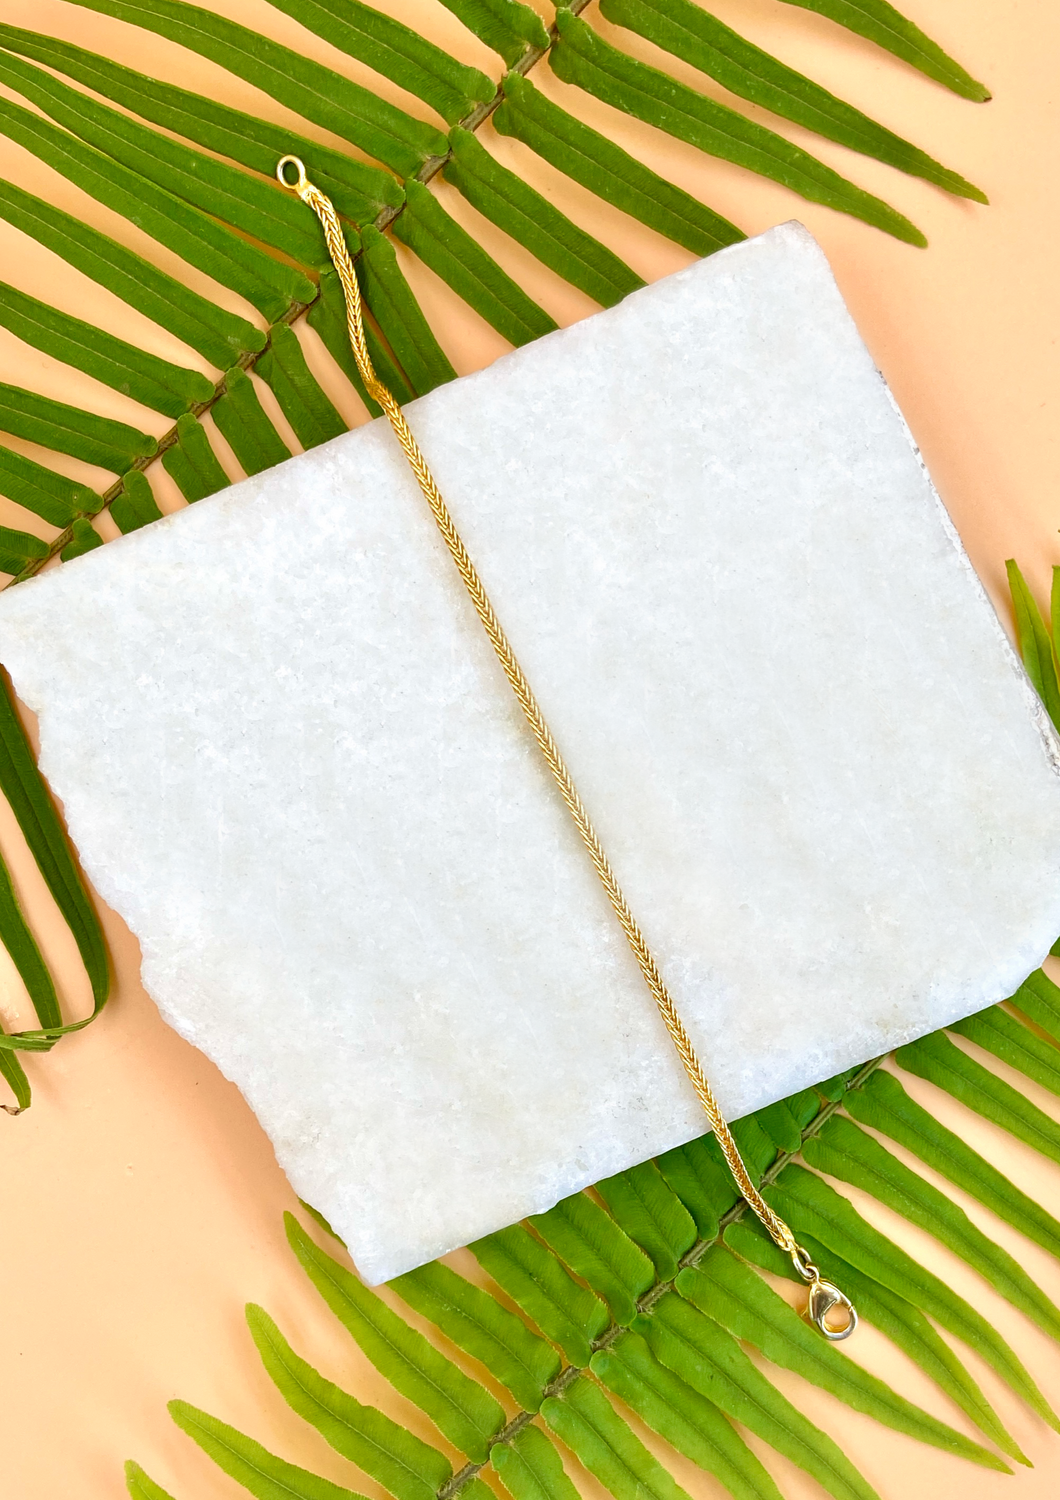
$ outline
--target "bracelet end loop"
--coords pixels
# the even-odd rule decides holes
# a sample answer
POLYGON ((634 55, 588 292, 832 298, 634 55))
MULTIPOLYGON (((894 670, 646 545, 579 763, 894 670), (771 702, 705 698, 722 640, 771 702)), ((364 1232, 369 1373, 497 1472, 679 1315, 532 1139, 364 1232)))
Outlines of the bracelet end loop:
POLYGON ((303 162, 297 156, 288 154, 282 157, 279 161, 276 168, 276 177, 281 186, 293 191, 301 196, 309 185, 309 182, 303 162), (297 175, 293 182, 287 175, 288 168, 294 168, 297 175))

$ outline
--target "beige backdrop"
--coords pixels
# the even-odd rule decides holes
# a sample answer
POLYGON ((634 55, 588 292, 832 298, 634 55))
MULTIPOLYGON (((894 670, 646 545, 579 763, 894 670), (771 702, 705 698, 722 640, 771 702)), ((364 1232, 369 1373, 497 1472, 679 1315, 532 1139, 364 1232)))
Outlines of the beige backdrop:
MULTIPOLYGON (((106 915, 119 977, 111 1008, 98 1024, 27 1066, 35 1091, 34 1109, 17 1119, 0 1116, 4 1310, 0 1323, 0 1492, 6 1500, 102 1500, 122 1494, 121 1460, 133 1455, 180 1500, 242 1495, 169 1423, 164 1402, 177 1394, 226 1418, 293 1459, 373 1496, 380 1493, 288 1410, 261 1371, 241 1318, 245 1300, 263 1302, 316 1365, 364 1399, 385 1402, 432 1442, 439 1438, 410 1406, 395 1400, 320 1304, 287 1252, 279 1220, 294 1198, 245 1102, 205 1059, 164 1027, 138 982, 138 947, 117 917, 106 915)), ((929 233, 931 249, 917 251, 686 148, 535 72, 541 86, 752 232, 797 215, 820 237, 868 343, 898 397, 975 564, 1007 620, 1003 560, 1015 554, 1042 596, 1060 552, 1060 452, 1057 441, 1060 203, 1060 9, 1053 0, 906 0, 906 10, 995 90, 991 105, 970 106, 810 13, 769 0, 714 0, 715 12, 927 148, 989 191, 992 207, 978 208, 813 139, 811 148, 904 210, 929 233)), ((1044 1500, 1060 1492, 1060 1439, 1015 1402, 973 1354, 974 1372, 1036 1467, 1005 1480, 884 1430, 784 1373, 770 1372, 803 1408, 833 1433, 887 1500, 934 1500, 938 1495, 1044 1500)), ((281 120, 286 114, 239 80, 159 39, 55 0, 0 0, 0 21, 51 31, 132 65, 281 120)), ((1 223, 2 278, 189 364, 187 349, 1 223)), ((1060 1406, 1058 1349, 937 1244, 854 1193, 858 1206, 984 1310, 1016 1347, 1043 1388, 1060 1406)), ((686 254, 551 172, 517 144, 494 137, 492 147, 650 278, 685 264, 686 254)), ((0 377, 163 431, 167 423, 0 332, 0 377)), ((1060 1171, 914 1079, 906 1086, 1059 1215, 1060 1171)), ((71 1013, 87 999, 74 954, 5 809, 0 844, 62 977, 71 1013)), ((503 342, 426 270, 410 271, 460 372, 503 353, 503 342)), ((444 190, 447 202, 561 322, 587 315, 592 307, 444 190)), ((166 254, 5 141, 4 171, 166 264, 166 254)), ((964 1431, 969 1424, 895 1349, 867 1327, 849 1348, 852 1355, 964 1431)), ((379 82, 259 0, 210 0, 213 6, 379 87, 379 82)), ((497 75, 497 61, 432 0, 383 0, 384 7, 497 75)), ((958 1194, 964 1207, 1060 1301, 1060 1266, 958 1194)), ((5 956, 0 956, 0 1007, 9 1026, 33 1024, 25 995, 5 956)), ((823 1493, 801 1471, 771 1455, 766 1460, 791 1500, 823 1493)), ((685 1468, 681 1477, 694 1497, 722 1494, 711 1478, 685 1468)), ((302 331, 314 369, 339 392, 328 356, 302 331)), ((1060 1118, 1058 1102, 1021 1080, 1019 1087, 1060 1118)), ((26 514, 0 501, 0 520, 27 527, 26 514)), ((340 401, 352 421, 364 416, 345 392, 340 401)), ((654 49, 623 34, 624 43, 650 59, 654 49)), ((701 76, 670 62, 673 70, 702 87, 701 76)), ((210 296, 238 301, 203 279, 210 296)), ((163 504, 179 503, 162 478, 163 504)), ((587 1496, 603 1492, 580 1474, 587 1496)), ((104 476, 67 465, 99 484, 104 476)))

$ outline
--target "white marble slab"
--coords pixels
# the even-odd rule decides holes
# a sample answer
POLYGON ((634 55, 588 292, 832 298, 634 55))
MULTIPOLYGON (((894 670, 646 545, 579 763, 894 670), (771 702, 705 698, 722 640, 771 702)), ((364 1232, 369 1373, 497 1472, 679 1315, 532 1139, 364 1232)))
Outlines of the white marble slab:
MULTIPOLYGON (((721 253, 415 404, 409 412, 728 1111, 735 1116, 1010 994, 1060 932, 1060 798, 1056 741, 928 481, 909 435, 810 236, 793 224, 721 253)), ((329 1216, 372 1282, 395 1274, 701 1132, 704 1123, 655 1011, 389 432, 377 422, 2 596, 0 656, 41 721, 43 760, 91 879, 142 940, 145 981, 170 1023, 209 1054, 248 1097, 298 1192, 329 1216)))

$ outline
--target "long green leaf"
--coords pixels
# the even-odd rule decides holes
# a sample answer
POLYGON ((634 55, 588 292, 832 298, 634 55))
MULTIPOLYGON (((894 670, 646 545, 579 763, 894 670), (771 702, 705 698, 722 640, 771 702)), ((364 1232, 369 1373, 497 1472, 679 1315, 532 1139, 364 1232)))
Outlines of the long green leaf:
POLYGON ((1060 1223, 993 1166, 908 1095, 893 1074, 879 1070, 861 1090, 851 1091, 844 1106, 858 1121, 890 1137, 972 1196, 1056 1257, 1060 1258, 1060 1223))
POLYGON ((560 1457, 551 1441, 541 1429, 533 1425, 525 1427, 509 1442, 496 1445, 491 1451, 491 1462, 502 1483, 514 1500, 578 1500, 578 1490, 564 1470, 560 1457))
POLYGON ((364 1405, 324 1377, 293 1351, 269 1315, 251 1303, 247 1308, 248 1325, 268 1374, 292 1409, 319 1430, 331 1446, 383 1486, 398 1500, 435 1500, 437 1490, 452 1476, 452 1467, 444 1455, 374 1408, 364 1405))
POLYGON ((690 1500, 686 1493, 636 1436, 599 1387, 581 1378, 569 1387, 564 1398, 550 1398, 542 1405, 542 1414, 548 1425, 618 1500, 690 1500))
POLYGON ((1009 1253, 983 1233, 949 1197, 902 1162, 853 1121, 834 1115, 817 1137, 807 1142, 802 1153, 807 1163, 822 1172, 858 1187, 935 1237, 976 1270, 1001 1295, 1026 1314, 1054 1339, 1060 1338, 1060 1312, 1009 1253))
POLYGON ((258 1500, 365 1500, 354 1492, 282 1459, 236 1429, 186 1402, 174 1399, 168 1403, 168 1410, 177 1426, 195 1441, 220 1468, 258 1500))
POLYGON ((71 0, 77 4, 151 30, 206 57, 268 93, 274 99, 357 146, 404 177, 412 175, 432 156, 445 155, 445 135, 338 73, 235 22, 180 0, 71 0))
POLYGON ((794 1113, 786 1101, 781 1100, 756 1112, 756 1120, 769 1137, 777 1151, 794 1152, 799 1149, 801 1142, 801 1127, 794 1113))
POLYGON ((14 1053, 5 1049, 0 1049, 0 1074, 6 1081, 11 1089, 15 1099, 15 1106, 5 1104, 1 1107, 10 1114, 17 1114, 30 1107, 32 1100, 32 1091, 22 1064, 14 1053))
POLYGON ((677 1280, 677 1292, 741 1341, 751 1343, 775 1364, 795 1372, 883 1424, 950 1453, 1003 1472, 1012 1472, 994 1454, 902 1397, 823 1338, 751 1269, 722 1246, 715 1246, 695 1268, 682 1271, 677 1280))
POLYGON ((737 1201, 739 1194, 731 1174, 721 1158, 715 1139, 713 1135, 698 1138, 657 1158, 656 1164, 665 1180, 693 1216, 700 1239, 712 1239, 717 1236, 719 1220, 737 1201))
POLYGON ((69 179, 95 199, 132 222, 189 263, 241 295, 269 319, 278 318, 292 302, 311 300, 314 288, 303 274, 277 261, 201 211, 179 199, 40 116, 8 100, 0 98, 0 131, 69 179))
POLYGON ((339 435, 347 430, 346 424, 309 369, 296 334, 287 324, 278 324, 272 329, 270 348, 257 359, 255 371, 272 389, 283 412, 303 447, 308 449, 339 435))
POLYGON ((62 547, 60 554, 62 562, 70 561, 102 545, 102 540, 88 519, 79 517, 73 521, 70 529, 72 533, 70 541, 62 547))
POLYGON ((41 465, 21 454, 0 446, 0 493, 56 526, 65 527, 77 516, 97 514, 102 507, 102 498, 87 486, 76 482, 41 465))
POLYGON ((315 1245, 292 1214, 284 1215, 289 1243, 318 1291, 370 1360, 399 1391, 426 1412, 442 1433, 473 1461, 485 1462, 492 1438, 505 1424, 505 1413, 493 1396, 459 1369, 350 1273, 315 1245))
POLYGON ((237 366, 226 372, 224 393, 211 409, 215 423, 232 448, 237 460, 248 475, 256 474, 291 457, 289 449, 264 411, 250 376, 237 366))
POLYGON ((588 1366, 592 1353, 592 1343, 608 1327, 609 1317, 606 1305, 596 1294, 574 1280, 556 1256, 524 1228, 516 1225, 474 1242, 469 1247, 483 1268, 532 1320, 544 1335, 562 1350, 571 1364, 577 1367, 588 1366))
POLYGON ((266 182, 212 156, 188 146, 75 89, 40 68, 0 50, 0 81, 15 89, 68 130, 147 181, 304 264, 315 266, 327 258, 323 235, 314 216, 304 214, 301 204, 274 181, 266 182))
POLYGON ((49 890, 73 934, 91 983, 96 1013, 104 1006, 109 990, 109 968, 102 930, 71 854, 60 820, 36 765, 33 753, 13 704, 8 678, 0 673, 0 790, 9 802, 49 890))
MULTIPOLYGON (((329 269, 323 272, 320 279, 320 294, 307 315, 307 323, 319 335, 329 352, 355 387, 372 417, 381 415, 381 408, 368 394, 361 379, 349 340, 344 292, 336 271, 329 269)), ((415 392, 376 335, 370 322, 365 321, 364 330, 369 353, 378 376, 402 405, 415 397, 415 392)))
POLYGON ((491 100, 496 88, 491 80, 477 68, 467 66, 393 18, 356 0, 269 0, 272 4, 336 47, 364 63, 429 104, 450 124, 468 114, 476 104, 491 100))
POLYGON ((561 9, 556 14, 560 40, 549 55, 551 67, 563 81, 581 87, 599 99, 710 154, 783 184, 807 199, 854 216, 906 242, 923 247, 927 243, 922 233, 906 218, 784 138, 617 49, 571 12, 561 9))
POLYGON ((58 310, 0 281, 0 324, 31 346, 90 375, 153 410, 175 418, 212 395, 214 386, 203 374, 141 350, 95 326, 58 310))
MULTIPOLYGON (((803 1231, 800 1240, 822 1273, 851 1297, 861 1318, 872 1323, 930 1377, 998 1447, 1021 1464, 1029 1463, 964 1365, 923 1313, 900 1295, 854 1267, 803 1231)), ((745 1216, 726 1227, 724 1241, 735 1253, 768 1271, 801 1284, 789 1259, 758 1225, 745 1216)))
POLYGON ((608 20, 628 28, 708 74, 729 91, 826 138, 926 180, 958 196, 986 203, 986 195, 964 178, 806 77, 746 40, 692 0, 601 0, 601 14, 608 20))
POLYGON ((872 41, 958 94, 975 102, 983 102, 991 97, 989 91, 918 28, 885 0, 784 0, 784 2, 817 12, 872 41))
POLYGON ((1060 1162, 1060 1126, 1016 1089, 969 1056, 942 1034, 936 1033, 897 1051, 894 1056, 900 1066, 934 1083, 984 1117, 1008 1131, 1054 1161, 1060 1162))
POLYGON ((789 1165, 777 1183, 764 1192, 767 1200, 788 1222, 799 1239, 807 1233, 854 1266, 908 1299, 977 1351, 1021 1398, 1058 1431, 1060 1423, 1020 1360, 992 1326, 960 1296, 857 1214, 852 1204, 821 1178, 797 1165, 789 1165))
POLYGON ((637 1314, 637 1300, 654 1282, 654 1273, 651 1261, 603 1210, 585 1194, 576 1193, 543 1214, 531 1216, 529 1222, 567 1265, 606 1300, 616 1322, 627 1326, 637 1314))
POLYGON ((178 442, 163 451, 162 464, 189 503, 195 503, 228 486, 230 482, 212 449, 203 427, 195 418, 189 414, 179 418, 177 424, 178 442))
POLYGON ((952 1025, 948 1029, 992 1053, 1004 1062, 1055 1094, 1060 1094, 1060 1050, 1054 1045, 1041 1039, 1013 1017, 996 1005, 952 1025))
POLYGON ((122 491, 111 501, 110 515, 124 535, 160 518, 161 514, 149 482, 141 471, 131 470, 123 478, 122 491))
POLYGON ((1036 1024, 1060 1043, 1060 990, 1041 969, 1032 972, 1010 999, 1011 1003, 1021 1010, 1036 1024))
POLYGON ((591 1369, 604 1385, 627 1404, 648 1425, 676 1449, 706 1471, 714 1474, 736 1500, 781 1500, 781 1494, 771 1476, 716 1406, 655 1358, 647 1342, 638 1334, 626 1333, 608 1349, 594 1354, 591 1369))
POLYGON ((1044 704, 1054 724, 1060 727, 1060 691, 1052 643, 1038 606, 1015 560, 1009 559, 1006 565, 1016 625, 1019 648, 1027 673, 1044 704))
POLYGON ((14 435, 117 473, 123 472, 139 458, 151 456, 158 450, 155 439, 125 423, 102 417, 16 387, 0 383, 0 428, 14 435))
POLYGON ((740 1422, 815 1478, 837 1500, 879 1500, 878 1496, 831 1439, 806 1418, 773 1386, 728 1333, 677 1295, 664 1296, 650 1317, 640 1317, 634 1327, 643 1335, 657 1359, 734 1420, 740 1422))
POLYGON ((332 198, 339 212, 361 222, 374 218, 384 207, 398 207, 402 201, 401 186, 389 173, 313 141, 287 128, 137 72, 63 40, 0 24, 0 45, 35 59, 83 83, 105 97, 183 137, 242 164, 272 179, 277 162, 285 153, 299 156, 309 165, 313 181, 332 198))
POLYGON ((244 353, 262 349, 267 335, 245 319, 219 307, 115 241, 59 209, 9 183, 0 181, 0 216, 109 290, 197 351, 220 370, 244 353))
POLYGON ((695 1242, 697 1233, 694 1219, 665 1181, 654 1164, 648 1162, 599 1182, 596 1188, 621 1229, 650 1256, 658 1280, 669 1281, 676 1275, 679 1259, 695 1242))
POLYGON ((375 318, 416 394, 420 395, 455 378, 455 370, 440 346, 418 304, 398 263, 395 251, 389 239, 372 226, 366 226, 362 237, 363 253, 356 262, 358 279, 369 310, 375 318))
POLYGON ((459 1347, 480 1361, 509 1389, 523 1410, 537 1411, 546 1387, 559 1373, 561 1362, 553 1347, 533 1334, 519 1318, 501 1305, 496 1299, 437 1260, 394 1279, 389 1285, 415 1310, 430 1320, 459 1347))
POLYGON ((777 1155, 776 1143, 754 1113, 732 1122, 732 1131, 750 1176, 757 1186, 763 1174, 773 1165, 777 1155))
POLYGON ((125 1465, 125 1477, 127 1490, 133 1500, 173 1500, 172 1496, 153 1481, 140 1466, 130 1459, 125 1465))
POLYGON ((518 73, 509 73, 503 83, 505 99, 493 117, 495 128, 503 134, 517 138, 558 169, 603 199, 701 257, 744 238, 743 232, 673 184, 669 183, 596 131, 582 123, 548 99, 518 73))
POLYGON ((406 211, 393 222, 394 233, 508 341, 518 347, 558 328, 553 318, 535 303, 463 227, 448 214, 432 191, 412 179, 406 184, 407 202, 406 211))
POLYGON ((530 49, 546 50, 548 43, 548 34, 540 17, 532 8, 515 0, 442 0, 443 4, 476 36, 501 56, 510 68, 530 49))
POLYGON ((48 556, 48 545, 33 534, 0 525, 0 570, 17 576, 28 563, 38 561, 48 556))
POLYGON ((449 134, 452 157, 445 170, 446 177, 475 208, 562 277, 604 306, 610 306, 645 282, 596 239, 588 235, 513 172, 501 165, 471 132, 456 126, 449 134))
POLYGON ((25 985, 37 1015, 40 1027, 45 1029, 62 1026, 62 1018, 58 999, 53 981, 35 940, 26 922, 6 863, 0 857, 0 938, 25 985))

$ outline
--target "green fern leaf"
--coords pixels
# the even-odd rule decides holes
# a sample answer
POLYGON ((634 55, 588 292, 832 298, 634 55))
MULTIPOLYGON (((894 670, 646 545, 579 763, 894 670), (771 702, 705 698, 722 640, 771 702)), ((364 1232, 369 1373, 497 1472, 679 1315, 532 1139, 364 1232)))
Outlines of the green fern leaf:
POLYGON ((125 1463, 126 1488, 133 1500, 173 1500, 172 1496, 153 1481, 138 1464, 130 1460, 125 1463))
POLYGON ((0 80, 42 109, 55 122, 144 179, 305 265, 316 266, 326 258, 326 248, 316 217, 303 214, 300 203, 274 182, 264 182, 237 168, 175 140, 84 94, 39 68, 5 52, 0 52, 0 80))
MULTIPOLYGON (((381 408, 368 394, 361 379, 349 341, 344 293, 336 271, 325 269, 320 278, 320 294, 307 315, 307 323, 317 333, 340 368, 354 386, 372 417, 381 415, 381 408)), ((365 339, 374 370, 401 405, 415 397, 414 391, 375 333, 367 319, 364 325, 365 339)))
POLYGON ((626 1421, 620 1417, 600 1388, 583 1379, 571 1384, 563 1398, 550 1398, 542 1405, 542 1414, 547 1424, 618 1500, 690 1500, 687 1494, 633 1432, 626 1421))
POLYGON ((885 0, 784 0, 784 2, 817 12, 875 43, 960 95, 975 102, 984 102, 991 97, 989 92, 936 44, 885 0))
POLYGON ((365 1500, 362 1496, 276 1456, 252 1439, 187 1402, 175 1400, 168 1403, 168 1410, 175 1423, 203 1449, 223 1471, 259 1500, 365 1500))
POLYGON ((1003 1472, 1012 1472, 995 1455, 902 1397, 826 1341, 757 1275, 722 1246, 715 1246, 695 1269, 682 1270, 676 1282, 678 1293, 738 1339, 752 1344, 776 1365, 795 1372, 883 1424, 943 1450, 1003 1472))
POLYGON ((344 433, 347 427, 341 416, 310 371, 296 334, 287 324, 277 324, 271 331, 270 347, 258 360, 255 367, 257 373, 272 389, 284 414, 303 448, 309 449, 344 433))
POLYGON ((15 1098, 15 1106, 6 1105, 0 1106, 8 1113, 17 1114, 30 1107, 32 1100, 32 1091, 23 1067, 16 1055, 10 1050, 0 1048, 0 1074, 8 1084, 15 1098))
POLYGON ((979 189, 891 131, 746 40, 692 0, 601 0, 601 14, 608 20, 628 28, 704 72, 733 93, 837 143, 930 182, 956 195, 984 203, 988 200, 979 189))
POLYGON ((517 73, 509 73, 503 81, 504 100, 492 119, 498 132, 517 138, 559 170, 602 198, 695 254, 704 256, 744 238, 743 232, 682 190, 654 173, 616 145, 556 105, 517 73))
POLYGON ((0 383, 0 430, 120 474, 137 460, 155 453, 158 445, 153 438, 125 423, 93 414, 16 387, 0 383))
POLYGON ((897 1051, 894 1057, 901 1067, 932 1082, 984 1117, 999 1125, 1052 1160, 1060 1163, 1060 1125, 1009 1084, 969 1056, 942 1034, 935 1033, 897 1051))
POLYGON ((486 1271, 554 1344, 561 1348, 572 1365, 581 1369, 589 1364, 593 1343, 609 1325, 607 1306, 594 1292, 574 1281, 558 1258, 521 1226, 513 1226, 470 1244, 469 1248, 486 1271))
POLYGON ((398 360, 416 395, 420 395, 455 378, 456 372, 441 348, 419 306, 399 265, 392 243, 372 226, 366 226, 362 237, 363 253, 356 263, 359 284, 369 309, 398 360))
POLYGON ((60 554, 62 562, 67 562, 102 545, 102 539, 87 518, 77 518, 71 523, 71 540, 62 547, 60 554))
POLYGON ((48 556, 48 545, 35 535, 0 525, 0 570, 17 576, 29 562, 40 562, 48 556))
POLYGON ((491 1462, 504 1487, 515 1500, 579 1500, 579 1492, 565 1471, 560 1457, 551 1441, 537 1426, 526 1426, 509 1442, 496 1445, 491 1451, 491 1462))
POLYGON ((545 1213, 531 1216, 529 1222, 565 1263, 605 1299, 616 1322, 627 1326, 637 1314, 637 1300, 654 1282, 652 1262, 601 1208, 584 1194, 578 1193, 567 1198, 545 1213))
POLYGON ((733 1134, 752 1180, 758 1185, 763 1175, 773 1164, 777 1155, 777 1145, 754 1113, 731 1123, 733 1134))
POLYGON ((1056 1046, 1039 1038, 1016 1019, 996 1006, 950 1025, 948 1029, 992 1053, 1007 1064, 1055 1094, 1060 1094, 1060 1053, 1056 1046))
POLYGON ((807 1234, 858 1268, 906 1298, 978 1352, 1022 1399, 1059 1432, 1060 1423, 1028 1372, 1010 1347, 982 1316, 935 1275, 924 1268, 860 1216, 851 1203, 819 1177, 799 1166, 787 1166, 780 1181, 764 1193, 769 1203, 786 1219, 801 1242, 807 1234))
POLYGON ((717 1236, 720 1217, 731 1209, 738 1199, 738 1193, 731 1175, 721 1159, 714 1136, 704 1136, 670 1151, 655 1160, 664 1179, 692 1215, 700 1238, 709 1240, 717 1236))
POLYGON ((24 342, 112 387, 151 409, 174 418, 212 396, 213 385, 204 375, 143 351, 93 325, 59 311, 4 283, 0 283, 0 323, 24 342))
POLYGON ((225 373, 224 393, 212 408, 212 415, 219 430, 229 443, 240 465, 248 475, 254 475, 291 457, 289 449, 264 411, 250 376, 237 365, 225 373))
POLYGON ((228 486, 230 481, 213 452, 202 426, 190 415, 185 415, 177 421, 177 443, 165 449, 162 455, 163 465, 189 503, 194 503, 228 486))
POLYGON ((338 73, 239 24, 181 0, 71 0, 75 4, 151 30, 206 57, 267 92, 274 99, 353 144, 403 176, 411 176, 433 156, 445 155, 445 136, 338 73))
POLYGON ((710 154, 783 184, 807 199, 854 216, 906 242, 923 247, 928 241, 906 217, 780 136, 611 46, 580 18, 562 8, 556 12, 560 40, 548 55, 551 67, 562 81, 582 88, 599 99, 710 154))
POLYGON ((247 1308, 248 1325, 268 1373, 291 1408, 320 1431, 331 1446, 383 1486, 398 1500, 436 1500, 436 1491, 452 1477, 452 1467, 444 1455, 374 1408, 364 1405, 325 1378, 294 1352, 270 1317, 252 1303, 247 1308))
POLYGON ((55 169, 108 208, 125 217, 187 261, 242 296, 268 318, 276 319, 294 302, 310 300, 315 289, 303 274, 277 261, 201 211, 177 198, 45 119, 8 100, 0 98, 0 131, 55 169))
POLYGON ((388 172, 359 161, 280 126, 135 71, 59 39, 0 24, 0 44, 77 79, 101 95, 176 134, 223 155, 271 179, 279 158, 294 153, 310 164, 314 182, 333 199, 338 211, 360 222, 374 217, 385 208, 401 206, 402 188, 388 172))
POLYGON ((561 1362, 551 1345, 534 1335, 519 1318, 500 1305, 496 1299, 437 1260, 393 1280, 389 1285, 416 1311, 431 1321, 459 1347, 482 1362, 510 1391, 524 1411, 537 1411, 546 1387, 559 1373, 561 1362))
POLYGON ((495 89, 493 82, 481 71, 463 64, 392 17, 355 0, 273 0, 269 2, 342 51, 358 59, 430 105, 451 125, 478 104, 492 99, 495 89))
POLYGON ((675 1276, 680 1258, 695 1242, 697 1235, 695 1221, 663 1178, 654 1164, 649 1162, 604 1180, 595 1186, 621 1229, 651 1257, 658 1280, 669 1281, 675 1276))
POLYGON ((445 168, 446 178, 474 207, 563 278, 604 306, 611 306, 646 283, 600 242, 577 226, 513 172, 501 165, 470 131, 455 126, 449 136, 452 158, 445 168))
POLYGON ((51 470, 22 455, 0 446, 0 493, 55 526, 66 527, 76 516, 96 514, 102 507, 102 498, 89 488, 51 470))
POLYGON ((801 1144, 802 1134, 802 1126, 786 1101, 780 1100, 773 1104, 757 1111, 755 1117, 758 1123, 770 1139, 777 1151, 790 1153, 798 1150, 801 1144))
POLYGON ((406 184, 407 199, 405 212, 394 221, 393 231, 411 250, 509 342, 518 347, 556 329, 558 325, 447 212, 432 192, 413 179, 406 184))
POLYGON ((1039 968, 1030 975, 1010 999, 1011 1003, 1020 1009, 1036 1024, 1060 1043, 1060 989, 1039 968))
POLYGON ((110 514, 121 531, 126 534, 160 518, 161 512, 156 502, 149 482, 141 471, 132 470, 123 476, 121 493, 116 496, 110 505, 110 514))
POLYGON ((1060 1312, 1012 1257, 974 1225, 961 1208, 848 1118, 834 1116, 817 1137, 807 1142, 802 1151, 806 1162, 820 1171, 866 1191, 911 1222, 926 1230, 980 1273, 998 1293, 1022 1311, 1053 1338, 1060 1338, 1060 1312))
POLYGON ((1053 645, 1037 604, 1015 561, 1009 558, 1006 565, 1016 625, 1019 648, 1027 673, 1046 708, 1054 724, 1060 727, 1060 684, 1058 680, 1053 645))
POLYGON ((0 938, 26 987, 42 1029, 62 1026, 62 1017, 53 981, 35 940, 26 922, 6 863, 0 857, 0 938))
POLYGON ((241 355, 262 349, 267 335, 245 319, 219 308, 131 251, 77 219, 9 183, 0 181, 0 216, 30 236, 191 347, 221 370, 241 355))
POLYGON ((442 0, 443 4, 476 36, 501 56, 509 68, 532 50, 545 51, 549 42, 548 34, 540 17, 532 8, 515 0, 442 0))
POLYGON ((481 1385, 467 1376, 361 1283, 359 1279, 323 1252, 289 1213, 284 1217, 289 1243, 318 1291, 370 1360, 402 1394, 426 1412, 441 1432, 474 1462, 486 1462, 491 1440, 506 1422, 502 1407, 481 1385))
POLYGON ((622 1400, 651 1428, 702 1469, 715 1475, 736 1500, 783 1500, 775 1482, 716 1406, 655 1358, 642 1336, 627 1333, 608 1349, 593 1355, 591 1370, 611 1392, 622 1400))
MULTIPOLYGON (((915 1362, 970 1418, 988 1438, 1019 1463, 1029 1463, 961 1361, 921 1311, 897 1293, 854 1267, 805 1233, 800 1240, 826 1278, 844 1289, 858 1309, 859 1317, 873 1324, 915 1362)), ((791 1263, 759 1225, 744 1217, 725 1228, 724 1242, 736 1254, 767 1271, 801 1284, 791 1263)))
POLYGON ((732 1419, 738 1421, 809 1473, 837 1500, 880 1500, 875 1493, 834 1442, 798 1412, 758 1369, 730 1335, 683 1299, 673 1295, 663 1298, 649 1317, 639 1317, 634 1329, 644 1337, 656 1358, 732 1419))
POLYGON ((859 1122, 885 1134, 979 1201, 1052 1254, 1060 1259, 1060 1223, 913 1099, 892 1074, 880 1070, 862 1090, 852 1091, 844 1106, 859 1122))

